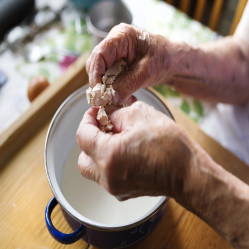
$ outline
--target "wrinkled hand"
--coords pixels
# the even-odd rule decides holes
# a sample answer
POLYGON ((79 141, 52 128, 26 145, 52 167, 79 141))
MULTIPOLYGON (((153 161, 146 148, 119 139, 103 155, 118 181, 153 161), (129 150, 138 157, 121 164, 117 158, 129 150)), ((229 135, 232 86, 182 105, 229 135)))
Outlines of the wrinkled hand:
POLYGON ((121 200, 143 195, 167 195, 174 196, 177 192, 181 193, 181 189, 183 186, 183 180, 188 171, 188 165, 190 156, 190 152, 187 146, 182 140, 183 132, 178 125, 164 114, 156 110, 152 107, 142 102, 138 101, 130 106, 114 111, 110 116, 114 129, 114 134, 104 133, 99 130, 96 118, 97 108, 92 107, 85 113, 77 132, 77 140, 82 152, 79 157, 78 164, 79 169, 83 176, 94 180, 103 186, 109 192, 121 200))
POLYGON ((101 78, 105 73, 106 69, 110 67, 114 62, 122 58, 126 59, 127 63, 125 73, 121 74, 116 80, 113 86, 118 93, 119 96, 115 100, 117 103, 121 100, 126 100, 138 89, 156 84, 162 81, 166 76, 169 60, 167 46, 170 42, 161 36, 152 34, 143 30, 131 26, 126 24, 121 24, 114 27, 103 41, 95 47, 86 64, 86 69, 89 76, 89 82, 92 87, 102 82, 101 78))

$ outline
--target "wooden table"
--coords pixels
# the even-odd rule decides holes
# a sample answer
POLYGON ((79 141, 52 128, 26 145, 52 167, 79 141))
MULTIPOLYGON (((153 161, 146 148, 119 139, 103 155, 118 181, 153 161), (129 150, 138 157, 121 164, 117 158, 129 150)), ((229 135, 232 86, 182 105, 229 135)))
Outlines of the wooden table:
MULTIPOLYGON (((46 134, 51 117, 62 101, 72 92, 88 81, 84 66, 87 56, 83 56, 74 64, 69 69, 61 78, 36 99, 26 113, 21 116, 19 120, 14 124, 0 136, 0 248, 94 248, 89 246, 82 240, 69 246, 62 245, 55 241, 50 235, 46 227, 44 217, 45 208, 52 195, 47 179, 44 164, 44 146, 46 134)), ((221 238, 217 233, 201 220, 171 199, 168 204, 162 220, 150 236, 138 244, 132 247, 137 249, 141 248, 158 249, 164 248, 185 249, 206 249, 210 248, 225 249, 231 248, 226 241, 221 238)), ((249 182, 249 168, 237 158, 201 131, 198 126, 180 111, 168 104, 169 107, 175 118, 177 123, 184 127, 195 140, 219 163, 231 172, 247 183, 249 182)), ((55 225, 60 230, 66 233, 72 232, 62 215, 60 208, 56 207, 52 215, 52 219, 55 225)))

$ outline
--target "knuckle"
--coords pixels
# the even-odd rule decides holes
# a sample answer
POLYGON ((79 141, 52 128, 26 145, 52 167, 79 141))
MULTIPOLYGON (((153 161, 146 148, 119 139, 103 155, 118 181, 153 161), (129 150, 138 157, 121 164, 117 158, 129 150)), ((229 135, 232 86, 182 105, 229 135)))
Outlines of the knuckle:
POLYGON ((122 29, 127 32, 131 32, 132 30, 132 33, 134 29, 131 25, 124 23, 120 23, 119 25, 121 29, 122 29))
POLYGON ((89 57, 88 58, 86 62, 86 70, 88 74, 90 71, 91 65, 91 56, 89 57))
POLYGON ((133 27, 131 25, 127 24, 122 22, 122 23, 119 24, 115 26, 115 29, 122 30, 128 30, 126 31, 130 30, 130 27, 133 27))
POLYGON ((84 141, 84 139, 82 139, 82 133, 80 128, 79 126, 76 132, 76 137, 77 143, 79 146, 82 151, 82 141, 84 141))
POLYGON ((133 105, 136 110, 140 110, 143 109, 141 110, 145 109, 146 105, 144 102, 140 101, 136 101, 133 105))
POLYGON ((145 119, 144 118, 149 121, 150 121, 155 110, 154 107, 153 107, 149 105, 144 102, 140 101, 137 101, 133 103, 132 106, 133 107, 130 114, 133 116, 137 116, 139 113, 140 117, 141 118, 145 119))
POLYGON ((119 24, 114 27, 113 28, 110 33, 110 37, 126 37, 130 35, 135 34, 135 28, 132 26, 128 24, 124 23, 121 23, 119 24))

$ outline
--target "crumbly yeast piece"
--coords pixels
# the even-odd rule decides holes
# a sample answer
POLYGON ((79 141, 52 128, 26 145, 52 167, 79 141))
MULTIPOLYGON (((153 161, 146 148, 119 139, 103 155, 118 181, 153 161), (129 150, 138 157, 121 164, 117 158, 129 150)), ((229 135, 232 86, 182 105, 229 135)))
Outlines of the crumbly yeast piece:
POLYGON ((121 59, 116 62, 109 68, 107 70, 105 74, 102 78, 103 83, 107 85, 112 85, 118 76, 123 70, 126 64, 124 60, 125 59, 121 59))
POLYGON ((93 88, 89 87, 86 91, 86 92, 88 103, 94 106, 98 106, 99 110, 97 115, 97 119, 99 122, 100 126, 99 126, 101 130, 105 132, 109 132, 112 131, 113 126, 106 113, 105 108, 106 105, 111 105, 112 103, 113 96, 115 95, 115 91, 112 86, 112 85, 118 76, 123 70, 126 64, 124 60, 125 59, 121 59, 116 62, 109 68, 107 70, 105 74, 102 78, 103 84, 101 83, 96 84, 93 88))
POLYGON ((112 99, 115 93, 115 91, 112 86, 113 85, 107 86, 104 84, 99 83, 94 87, 93 88, 89 87, 86 91, 86 92, 88 103, 94 106, 104 106, 109 105, 112 103, 112 99))

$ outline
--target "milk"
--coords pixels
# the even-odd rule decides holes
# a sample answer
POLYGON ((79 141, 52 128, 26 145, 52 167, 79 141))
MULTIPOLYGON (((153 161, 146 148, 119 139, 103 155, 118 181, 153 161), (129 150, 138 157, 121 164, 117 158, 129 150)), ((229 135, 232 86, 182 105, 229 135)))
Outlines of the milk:
POLYGON ((158 203, 161 197, 140 197, 121 202, 111 195, 102 187, 96 183, 83 177, 80 173, 77 167, 78 158, 80 151, 77 145, 71 151, 65 163, 63 172, 62 183, 62 191, 65 198, 72 207, 82 215, 90 220, 110 226, 124 225, 143 217, 158 203))

